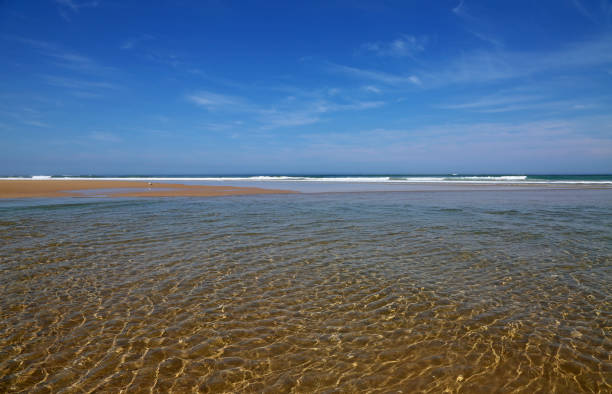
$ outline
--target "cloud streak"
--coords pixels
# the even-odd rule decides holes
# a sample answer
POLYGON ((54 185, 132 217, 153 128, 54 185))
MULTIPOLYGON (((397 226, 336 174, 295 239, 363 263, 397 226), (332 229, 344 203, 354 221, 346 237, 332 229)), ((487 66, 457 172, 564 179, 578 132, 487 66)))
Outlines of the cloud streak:
POLYGON ((196 93, 188 95, 187 99, 193 103, 210 111, 221 110, 238 110, 245 111, 250 109, 240 98, 216 93, 205 91, 201 91, 196 93))
POLYGON ((85 8, 97 7, 99 5, 99 1, 90 1, 80 2, 73 0, 56 0, 56 2, 60 5, 68 8, 77 13, 80 9, 85 8))
POLYGON ((330 67, 331 71, 332 71, 356 78, 370 80, 390 85, 406 84, 420 86, 422 83, 420 78, 415 75, 397 75, 385 72, 364 69, 342 65, 337 65, 335 64, 330 67))
POLYGON ((370 52, 382 57, 413 57, 418 53, 424 51, 425 47, 426 39, 408 35, 403 35, 398 38, 389 42, 373 42, 367 43, 362 46, 362 51, 370 52))
POLYGON ((584 67, 590 67, 608 64, 612 62, 612 35, 605 35, 599 38, 589 41, 573 43, 554 51, 544 52, 482 51, 475 51, 451 61, 449 66, 442 67, 436 72, 424 74, 423 79, 434 84, 457 83, 482 82, 520 77, 558 70, 569 70, 584 67))
POLYGON ((267 106, 254 104, 247 100, 239 97, 203 91, 185 96, 188 101, 213 113, 218 112, 229 112, 249 117, 258 124, 261 129, 271 129, 283 127, 294 127, 317 123, 323 120, 322 115, 336 112, 365 110, 377 108, 384 105, 384 101, 363 101, 333 102, 326 99, 321 99, 313 101, 302 101, 288 100, 282 101, 274 105, 267 106))
POLYGON ((49 75, 43 75, 42 77, 48 84, 59 87, 70 89, 78 89, 82 90, 93 89, 120 89, 117 85, 110 83, 102 81, 92 81, 49 75))
POLYGON ((99 5, 99 1, 95 0, 93 1, 89 1, 79 2, 75 0, 54 0, 60 6, 59 13, 66 21, 70 21, 71 19, 69 15, 66 10, 72 11, 74 13, 78 13, 81 9, 86 8, 94 8, 99 5))
POLYGON ((442 171, 456 170, 468 172, 479 171, 486 167, 491 171, 551 171, 569 157, 575 158, 564 171, 591 171, 599 165, 612 165, 612 118, 608 116, 578 117, 572 120, 558 120, 554 119, 532 122, 505 123, 501 122, 482 122, 443 124, 403 129, 374 129, 357 132, 313 134, 301 135, 303 142, 295 155, 305 155, 312 159, 325 160, 334 157, 349 163, 353 162, 364 163, 364 157, 371 158, 365 164, 395 165, 402 164, 408 168, 419 169, 426 168, 442 171), (599 129, 602 133, 598 136, 587 134, 589 129, 599 129), (440 161, 439 157, 446 157, 445 161, 440 161))
POLYGON ((510 104, 534 102, 544 99, 544 96, 534 95, 491 95, 493 96, 488 96, 475 100, 462 102, 457 104, 453 104, 441 105, 440 108, 449 109, 486 110, 503 106, 510 104))
POLYGON ((370 93, 381 94, 382 92, 382 90, 375 86, 371 85, 367 85, 367 86, 362 87, 363 90, 370 93))
POLYGON ((546 52, 523 52, 498 50, 474 50, 436 64, 429 64, 427 71, 414 69, 410 73, 396 74, 385 71, 366 69, 344 65, 333 64, 329 65, 329 71, 342 74, 357 79, 376 82, 394 86, 408 85, 421 86, 426 88, 443 86, 451 84, 482 83, 511 79, 553 72, 567 72, 586 67, 608 66, 612 65, 612 34, 606 34, 591 40, 571 43, 561 48, 546 52))
POLYGON ((122 139, 118 136, 117 135, 112 133, 96 131, 89 134, 89 138, 92 140, 100 142, 109 143, 117 143, 122 141, 122 139))
POLYGON ((60 46, 50 42, 19 37, 9 37, 5 36, 6 39, 12 40, 29 46, 50 60, 52 64, 61 68, 81 73, 99 75, 108 74, 116 70, 112 68, 101 65, 89 57, 67 50, 60 46))
POLYGON ((140 44, 146 41, 148 41, 154 39, 154 37, 148 34, 143 34, 137 37, 125 40, 120 46, 120 49, 125 50, 129 50, 133 49, 140 44))

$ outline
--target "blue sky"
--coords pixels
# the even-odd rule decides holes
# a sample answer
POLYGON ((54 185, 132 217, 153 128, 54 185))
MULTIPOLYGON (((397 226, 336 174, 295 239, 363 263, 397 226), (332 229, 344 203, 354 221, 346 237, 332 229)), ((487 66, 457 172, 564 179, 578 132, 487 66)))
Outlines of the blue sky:
POLYGON ((71 0, 25 1, 0 1, 0 172, 4 174, 216 174, 293 173, 612 173, 612 2, 604 0, 504 1, 328 1, 314 2, 260 1, 167 1, 71 0))

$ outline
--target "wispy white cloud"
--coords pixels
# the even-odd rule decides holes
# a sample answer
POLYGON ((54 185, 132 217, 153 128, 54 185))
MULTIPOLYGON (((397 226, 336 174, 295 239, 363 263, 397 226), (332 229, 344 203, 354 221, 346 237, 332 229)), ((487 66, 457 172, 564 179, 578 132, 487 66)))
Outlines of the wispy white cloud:
POLYGON ((157 114, 158 115, 154 115, 151 117, 155 122, 162 123, 167 123, 171 121, 172 120, 168 117, 163 115, 157 114))
POLYGON ((597 97, 581 97, 563 98, 546 86, 540 86, 536 89, 530 86, 520 86, 515 88, 502 90, 492 94, 479 97, 467 97, 455 103, 439 105, 436 107, 444 109, 475 112, 482 113, 500 113, 520 111, 538 111, 539 114, 546 110, 550 113, 563 111, 564 114, 568 114, 572 111, 595 109, 603 105, 607 105, 610 100, 610 96, 600 95, 597 97))
POLYGON ((608 0, 602 0, 598 3, 594 2, 585 2, 581 0, 570 0, 573 6, 581 15, 595 24, 609 27, 612 22, 612 3, 608 0))
POLYGON ((333 132, 301 135, 303 142, 295 155, 306 155, 323 160, 333 157, 338 160, 371 164, 376 163, 389 163, 395 166, 402 164, 410 168, 437 168, 440 164, 439 157, 445 157, 444 166, 454 166, 452 170, 471 171, 487 168, 493 171, 503 169, 507 171, 549 171, 569 157, 574 158, 566 170, 576 171, 593 169, 594 164, 612 166, 612 118, 608 116, 578 117, 571 120, 546 120, 534 122, 490 123, 463 123, 443 124, 403 129, 377 129, 343 133, 333 132), (591 129, 601 130, 599 135, 588 134, 591 129), (554 163, 552 168, 547 167, 550 163, 554 163))
POLYGON ((458 5, 452 8, 452 12, 463 21, 467 22, 468 25, 465 30, 478 39, 482 41, 497 47, 503 47, 502 41, 491 32, 495 30, 495 26, 485 18, 477 16, 470 12, 465 4, 465 0, 461 0, 458 5))
POLYGON ((83 73, 94 74, 107 74, 113 72, 113 68, 100 65, 89 57, 67 52, 61 53, 49 53, 48 56, 54 57, 56 60, 54 64, 60 67, 83 73))
POLYGON ((366 79, 392 85, 403 84, 410 84, 420 86, 422 83, 420 78, 415 75, 397 75, 385 72, 369 70, 353 67, 342 65, 338 65, 334 64, 329 68, 333 71, 354 77, 366 79))
POLYGON ((26 119, 28 120, 24 120, 21 122, 27 125, 39 127, 44 128, 46 128, 50 127, 49 124, 46 123, 38 120, 30 119, 26 119))
POLYGON ((96 7, 99 5, 99 1, 87 1, 81 2, 73 0, 55 0, 56 2, 57 3, 70 9, 76 12, 78 12, 81 8, 85 8, 96 7))
POLYGON ((586 8, 586 6, 579 0, 572 0, 573 5, 578 11, 581 14, 592 21, 595 21, 595 18, 592 12, 586 8))
POLYGON ((27 38, 8 35, 4 35, 3 38, 10 41, 13 41, 28 45, 38 50, 43 51, 49 51, 47 52, 57 51, 58 49, 57 45, 46 41, 36 40, 27 38))
POLYGON ((496 47, 503 47, 504 45, 501 40, 498 39, 489 34, 487 34, 473 30, 468 29, 469 32, 474 36, 480 40, 496 47))
POLYGON ((319 101, 317 102, 309 103, 309 111, 317 113, 324 113, 341 111, 348 110, 360 110, 365 109, 376 108, 385 104, 381 101, 364 101, 345 103, 336 103, 325 101, 319 101))
POLYGON ((59 13, 65 20, 69 21, 71 20, 70 16, 67 11, 70 11, 74 13, 78 13, 81 9, 86 8, 94 8, 99 5, 99 1, 95 0, 91 1, 84 1, 82 2, 74 0, 54 0, 60 6, 59 13))
POLYGON ((103 81, 93 81, 64 77, 49 75, 42 75, 42 78, 49 84, 55 86, 64 88, 80 90, 85 91, 89 89, 120 89, 117 85, 103 81))
POLYGON ((450 109, 473 109, 478 110, 495 108, 511 104, 530 102, 542 100, 545 97, 536 95, 511 95, 500 94, 496 95, 488 96, 474 100, 453 104, 442 105, 441 108, 450 109))
POLYGON ((454 82, 475 82, 519 77, 557 70, 565 70, 582 67, 589 67, 609 64, 612 60, 612 35, 606 35, 589 41, 571 43, 563 48, 547 52, 480 51, 476 51, 465 55, 450 62, 448 66, 429 75, 437 83, 454 82))
POLYGON ((7 121, 9 118, 13 119, 20 124, 37 127, 38 128, 48 128, 52 126, 46 121, 43 119, 45 118, 44 113, 37 109, 29 107, 19 107, 11 105, 4 108, 0 107, 0 116, 4 117, 7 121))
POLYGON ((171 52, 164 51, 156 49, 148 52, 145 56, 150 60, 162 64, 171 66, 171 67, 187 71, 196 74, 202 71, 193 67, 186 62, 185 62, 183 58, 175 53, 171 52))
POLYGON ((48 58, 53 65, 66 69, 82 73, 99 75, 104 74, 109 74, 116 70, 111 67, 103 66, 91 58, 66 49, 54 43, 50 42, 19 37, 4 36, 7 39, 28 45, 42 55, 48 58))
POLYGON ((301 110, 262 110, 259 115, 258 119, 261 124, 263 129, 269 129, 285 127, 293 127, 313 124, 322 120, 317 114, 317 111, 313 112, 301 110))
POLYGON ((382 90, 375 86, 371 85, 366 85, 368 86, 363 86, 362 89, 367 92, 372 93, 378 94, 382 93, 382 90))
MULTIPOLYGON (((186 96, 187 100, 212 112, 231 112, 250 117, 261 129, 270 129, 284 127, 302 126, 319 122, 323 120, 322 115, 336 112, 373 109, 384 105, 384 101, 337 101, 333 102, 328 99, 323 99, 306 101, 300 100, 282 100, 274 105, 255 104, 244 98, 203 91, 186 96)), ((224 123, 224 128, 229 128, 228 124, 224 123)))
POLYGON ((577 104, 573 101, 567 100, 552 100, 550 101, 545 101, 539 102, 508 105, 486 108, 481 109, 476 111, 483 113, 499 113, 521 111, 541 111, 545 110, 552 111, 564 111, 566 115, 569 111, 575 111, 596 108, 596 106, 591 104, 577 104))
POLYGON ((346 103, 335 103, 327 101, 317 101, 302 104, 296 108, 286 108, 262 109, 258 111, 258 119, 261 123, 263 129, 269 129, 281 127, 298 126, 306 125, 316 123, 323 120, 322 116, 326 114, 345 111, 349 111, 364 110, 382 107, 385 103, 381 101, 365 101, 346 103))
POLYGON ((426 39, 421 37, 421 38, 409 35, 403 35, 389 42, 371 42, 367 43, 362 46, 363 51, 371 52, 379 56, 402 57, 414 57, 417 53, 422 52, 425 48, 426 39))
POLYGON ((232 130, 245 124, 243 123, 245 122, 238 120, 234 120, 236 121, 226 122, 218 122, 206 123, 202 126, 205 130, 216 131, 223 131, 232 130))
POLYGON ((75 78, 66 77, 54 75, 39 75, 48 85, 66 90, 68 93, 78 98, 85 99, 98 99, 103 97, 112 91, 117 91, 121 90, 121 87, 112 83, 98 79, 93 80, 89 79, 75 78))
POLYGON ((242 99, 237 97, 204 91, 201 91, 196 93, 188 95, 187 99, 193 103, 210 111, 217 110, 231 109, 232 110, 246 110, 248 106, 242 99))
POLYGON ((459 0, 459 2, 456 6, 452 8, 452 12, 457 15, 464 17, 471 17, 467 11, 467 10, 464 4, 466 0, 459 0))
POLYGON ((591 109, 598 108, 598 105, 596 104, 574 103, 571 107, 572 109, 577 110, 586 110, 591 109))
POLYGON ((396 74, 384 71, 363 69, 349 66, 333 64, 329 67, 330 71, 341 73, 359 79, 373 81, 395 86, 409 84, 426 87, 437 87, 451 84, 468 83, 479 83, 504 80, 557 71, 571 72, 572 70, 586 67, 609 66, 612 62, 612 35, 606 34, 587 41, 570 43, 563 47, 546 52, 522 52, 502 50, 474 50, 437 64, 429 64, 427 71, 414 69, 412 73, 402 74, 396 74))
POLYGON ((70 93, 74 96, 78 98, 91 99, 98 99, 104 97, 104 95, 100 93, 97 93, 89 91, 84 91, 74 90, 70 93))
POLYGON ((102 142, 111 143, 115 143, 123 141, 120 137, 113 133, 99 131, 95 131, 89 134, 89 138, 95 141, 102 142))
POLYGON ((151 40, 155 37, 151 36, 153 35, 145 34, 140 35, 140 36, 132 38, 126 40, 120 45, 120 49, 127 50, 133 49, 134 48, 138 45, 146 41, 151 40))

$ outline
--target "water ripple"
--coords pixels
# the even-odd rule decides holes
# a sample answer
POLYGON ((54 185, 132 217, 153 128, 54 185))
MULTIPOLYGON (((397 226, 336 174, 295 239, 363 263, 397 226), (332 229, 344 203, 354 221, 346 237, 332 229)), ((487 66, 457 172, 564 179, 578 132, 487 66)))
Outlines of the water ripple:
POLYGON ((510 204, 502 193, 468 195, 439 193, 434 196, 393 194, 247 197, 220 199, 113 201, 89 204, 50 204, 0 212, 0 391, 128 392, 153 390, 163 392, 394 392, 405 391, 446 392, 612 392, 612 290, 611 200, 591 191, 580 203, 523 193, 510 204))

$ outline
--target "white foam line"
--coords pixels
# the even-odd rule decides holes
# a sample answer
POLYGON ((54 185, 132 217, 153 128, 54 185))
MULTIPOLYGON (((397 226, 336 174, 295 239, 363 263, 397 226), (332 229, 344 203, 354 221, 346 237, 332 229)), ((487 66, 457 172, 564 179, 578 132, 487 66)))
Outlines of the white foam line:
POLYGON ((397 184, 440 183, 463 184, 522 184, 527 185, 534 184, 538 185, 549 184, 581 184, 612 185, 612 181, 566 180, 527 180, 525 176, 470 176, 453 178, 443 177, 396 177, 400 179, 393 179, 389 177, 332 177, 328 178, 310 177, 268 176, 238 177, 68 177, 55 177, 38 175, 30 177, 6 177, 0 179, 11 180, 97 180, 102 181, 106 180, 129 181, 172 181, 176 182, 193 181, 218 182, 308 182, 331 183, 374 183, 397 184))

